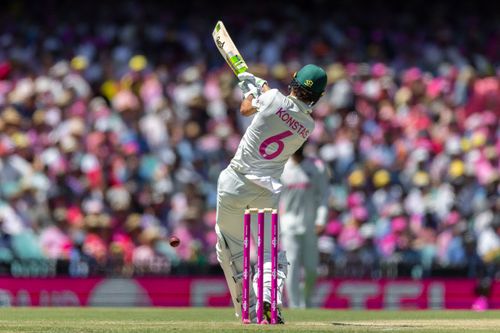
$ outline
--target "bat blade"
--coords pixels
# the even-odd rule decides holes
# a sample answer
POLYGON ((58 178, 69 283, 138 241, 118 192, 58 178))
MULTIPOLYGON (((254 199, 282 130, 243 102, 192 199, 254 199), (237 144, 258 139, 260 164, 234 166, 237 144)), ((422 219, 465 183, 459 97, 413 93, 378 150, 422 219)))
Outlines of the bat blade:
POLYGON ((235 45, 225 27, 222 21, 218 21, 213 31, 212 35, 215 43, 219 51, 230 67, 236 75, 247 71, 248 67, 235 45))

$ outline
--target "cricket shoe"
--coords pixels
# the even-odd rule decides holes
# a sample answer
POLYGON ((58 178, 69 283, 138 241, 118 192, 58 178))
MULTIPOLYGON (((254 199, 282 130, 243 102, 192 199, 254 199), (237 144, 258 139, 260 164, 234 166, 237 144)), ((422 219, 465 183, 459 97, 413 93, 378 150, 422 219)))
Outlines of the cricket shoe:
MULTIPOLYGON (((264 316, 268 323, 271 323, 271 304, 268 302, 264 302, 263 308, 264 316)), ((277 313, 277 324, 285 324, 285 322, 282 314, 281 311, 278 306, 277 313)))

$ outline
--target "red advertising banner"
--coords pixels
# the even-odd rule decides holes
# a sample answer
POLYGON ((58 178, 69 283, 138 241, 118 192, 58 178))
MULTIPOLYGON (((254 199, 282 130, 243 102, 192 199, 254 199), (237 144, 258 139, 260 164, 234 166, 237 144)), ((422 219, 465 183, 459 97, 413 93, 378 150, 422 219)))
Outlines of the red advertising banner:
MULTIPOLYGON (((230 297, 224 278, 214 278, 168 277, 163 278, 112 279, 94 278, 83 279, 69 278, 0 278, 0 306, 230 306, 230 297)), ((425 280, 421 281, 409 280, 334 280, 318 280, 313 303, 319 307, 345 309, 469 309, 476 298, 474 291, 477 282, 473 280, 425 280)), ((500 283, 493 283, 491 295, 489 299, 490 308, 500 308, 500 283)))

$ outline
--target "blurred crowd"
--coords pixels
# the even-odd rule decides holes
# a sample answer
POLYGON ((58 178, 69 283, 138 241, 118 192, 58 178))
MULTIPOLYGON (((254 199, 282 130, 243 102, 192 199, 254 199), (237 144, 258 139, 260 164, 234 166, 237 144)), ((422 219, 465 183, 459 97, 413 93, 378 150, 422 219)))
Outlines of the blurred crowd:
POLYGON ((329 195, 330 219, 319 241, 323 274, 335 274, 340 267, 368 267, 373 272, 385 262, 410 263, 412 275, 431 274, 432 267, 462 267, 468 276, 475 276, 482 267, 493 274, 500 257, 500 14, 482 4, 453 4, 438 1, 424 11, 416 0, 395 6, 372 3, 361 13, 354 4, 333 5, 319 1, 283 5, 281 1, 216 8, 206 3, 163 5, 155 2, 81 3, 50 1, 8 1, 0 14, 0 263, 48 259, 65 260, 72 277, 100 273, 121 274, 167 274, 179 267, 188 267, 187 272, 206 272, 203 268, 217 266, 214 234, 217 177, 232 157, 249 120, 237 114, 241 95, 234 78, 213 45, 211 31, 217 19, 222 17, 253 72, 268 79, 270 85, 285 91, 294 71, 310 61, 326 68, 330 85, 313 113, 316 124, 305 153, 323 159, 332 173, 329 195), (181 245, 174 250, 166 240, 170 234, 181 238, 181 245))

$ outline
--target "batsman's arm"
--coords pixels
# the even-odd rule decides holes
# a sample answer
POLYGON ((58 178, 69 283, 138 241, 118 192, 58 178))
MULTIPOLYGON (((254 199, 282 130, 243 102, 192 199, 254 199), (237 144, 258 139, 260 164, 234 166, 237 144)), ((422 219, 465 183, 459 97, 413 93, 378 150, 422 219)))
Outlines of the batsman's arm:
MULTIPOLYGON (((244 98, 240 106, 240 114, 246 117, 250 116, 256 113, 257 111, 257 107, 254 101, 256 97, 252 94, 250 94, 244 98)), ((266 83, 261 87, 261 92, 264 93, 271 89, 270 88, 268 84, 266 83)))

